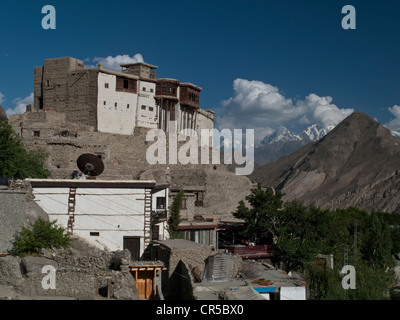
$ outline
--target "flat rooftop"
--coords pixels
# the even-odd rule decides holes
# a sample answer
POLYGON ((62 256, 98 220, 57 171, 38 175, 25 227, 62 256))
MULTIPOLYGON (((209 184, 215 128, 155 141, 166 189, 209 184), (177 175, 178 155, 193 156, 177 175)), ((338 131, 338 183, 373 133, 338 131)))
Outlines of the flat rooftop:
POLYGON ((134 66, 140 65, 148 67, 151 69, 158 69, 158 66, 153 65, 143 62, 136 62, 138 63, 123 64, 119 65, 124 68, 128 68, 134 66))
POLYGON ((187 250, 196 249, 207 248, 209 247, 189 240, 181 239, 175 239, 173 240, 164 240, 154 241, 154 243, 159 243, 157 244, 163 245, 173 250, 187 250))
POLYGON ((25 179, 25 181, 29 182, 32 187, 44 188, 49 187, 65 187, 88 188, 156 188, 156 180, 97 180, 88 179, 84 180, 76 179, 25 179))

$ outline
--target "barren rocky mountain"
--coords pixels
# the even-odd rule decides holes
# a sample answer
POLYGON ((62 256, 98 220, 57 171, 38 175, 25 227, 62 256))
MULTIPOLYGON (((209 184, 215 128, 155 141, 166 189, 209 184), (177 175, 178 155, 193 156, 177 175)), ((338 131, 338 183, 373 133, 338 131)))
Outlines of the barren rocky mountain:
POLYGON ((398 195, 400 190, 400 140, 391 135, 391 132, 367 114, 355 112, 344 120, 329 133, 321 139, 306 145, 293 153, 276 161, 257 168, 250 178, 254 181, 282 190, 285 194, 284 199, 289 200, 296 198, 308 204, 313 203, 319 206, 330 208, 342 208, 353 206, 369 211, 373 209, 377 211, 400 212, 400 199, 398 195))

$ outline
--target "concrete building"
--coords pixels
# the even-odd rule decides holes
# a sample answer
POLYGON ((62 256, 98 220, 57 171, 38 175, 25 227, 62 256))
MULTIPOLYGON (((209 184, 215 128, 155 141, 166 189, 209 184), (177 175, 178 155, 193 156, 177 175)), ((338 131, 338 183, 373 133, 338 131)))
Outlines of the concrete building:
POLYGON ((181 131, 187 128, 197 130, 202 128, 213 129, 214 112, 210 110, 204 110, 200 108, 200 96, 201 88, 193 84, 173 79, 156 79, 157 66, 144 63, 125 64, 121 65, 121 72, 105 69, 101 64, 96 68, 87 68, 81 60, 69 57, 46 59, 43 66, 36 66, 34 76, 34 105, 28 108, 28 111, 49 110, 57 111, 65 114, 68 121, 92 126, 96 131, 109 133, 129 135, 133 134, 136 127, 169 130, 168 121, 178 121, 177 131, 181 131))
POLYGON ((89 244, 104 250, 115 251, 125 249, 130 250, 133 259, 138 260, 143 257, 145 250, 152 239, 165 239, 164 222, 152 222, 153 206, 160 202, 159 198, 165 199, 166 188, 156 187, 156 181, 121 181, 57 179, 27 179, 33 189, 34 201, 48 214, 50 221, 55 221, 70 232, 87 240, 89 244), (154 235, 155 230, 158 234, 154 235))

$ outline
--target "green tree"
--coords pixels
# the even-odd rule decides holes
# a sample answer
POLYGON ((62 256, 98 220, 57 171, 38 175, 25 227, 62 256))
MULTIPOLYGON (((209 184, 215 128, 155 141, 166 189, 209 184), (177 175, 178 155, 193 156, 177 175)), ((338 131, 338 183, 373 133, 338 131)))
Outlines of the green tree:
POLYGON ((233 214, 237 219, 242 219, 246 222, 243 234, 248 240, 252 240, 259 243, 266 243, 272 238, 276 242, 280 235, 281 231, 281 227, 285 222, 285 217, 281 215, 282 207, 283 204, 281 191, 270 188, 262 188, 261 184, 258 184, 257 187, 251 190, 251 194, 246 197, 246 199, 252 207, 248 209, 243 200, 239 202, 237 209, 233 214))
POLYGON ((390 295, 394 276, 393 272, 374 268, 375 267, 361 259, 355 268, 356 272, 356 276, 355 280, 356 288, 345 290, 342 286, 342 276, 340 273, 342 265, 335 266, 333 270, 322 267, 312 262, 306 267, 305 278, 308 284, 310 299, 315 300, 387 300, 391 298, 390 295))
POLYGON ((64 228, 56 225, 56 221, 50 222, 46 221, 39 217, 34 224, 31 224, 30 228, 22 227, 21 231, 17 235, 15 239, 13 251, 15 255, 22 256, 32 254, 38 254, 43 249, 63 248, 65 249, 69 247, 71 243, 70 235, 66 233, 64 228))
POLYGON ((11 127, 7 121, 0 121, 0 175, 12 179, 39 178, 46 178, 50 176, 50 172, 46 169, 44 165, 46 157, 45 153, 41 151, 27 151, 24 147, 21 140, 16 137, 11 127))
POLYGON ((180 214, 184 192, 182 189, 174 198, 173 202, 172 203, 169 208, 169 217, 167 223, 167 230, 170 236, 170 239, 174 239, 178 237, 178 233, 179 233, 178 227, 182 220, 180 214))
POLYGON ((351 207, 351 208, 328 211, 322 216, 318 228, 325 236, 320 238, 320 253, 333 254, 334 258, 334 270, 323 268, 314 264, 312 260, 305 264, 305 272, 311 295, 315 299, 390 299, 389 290, 395 279, 393 253, 393 246, 397 228, 391 228, 385 220, 387 214, 374 212, 370 214, 360 209, 351 207), (343 251, 345 244, 348 248, 348 264, 353 265, 356 271, 356 290, 345 290, 340 286, 341 280, 340 272, 345 263, 343 251), (357 229, 357 238, 356 247, 354 247, 354 233, 357 229))
POLYGON ((322 239, 327 235, 320 233, 320 223, 323 216, 326 211, 313 206, 307 207, 301 202, 297 200, 293 200, 284 204, 284 208, 280 213, 284 218, 285 224, 280 226, 280 236, 276 244, 279 249, 279 258, 283 263, 286 270, 303 270, 304 266, 310 261, 315 258, 318 253, 321 253, 322 239))

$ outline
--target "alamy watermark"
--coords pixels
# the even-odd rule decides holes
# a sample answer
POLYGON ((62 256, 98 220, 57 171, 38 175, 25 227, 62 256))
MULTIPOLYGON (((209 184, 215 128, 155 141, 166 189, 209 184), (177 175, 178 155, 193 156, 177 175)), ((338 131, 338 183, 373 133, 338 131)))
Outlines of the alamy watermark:
POLYGON ((346 14, 347 15, 343 17, 342 20, 341 24, 343 29, 347 30, 350 29, 356 29, 356 11, 354 6, 350 5, 345 5, 342 9, 342 14, 346 14))
MULTIPOLYGON (((344 5, 340 13, 347 15, 342 18, 341 24, 342 28, 346 30, 351 29, 356 29, 356 10, 354 6, 350 5, 344 5)), ((44 5, 41 12, 46 15, 42 19, 42 27, 45 31, 50 29, 55 30, 56 28, 56 10, 54 6, 50 5, 44 5)))
POLYGON ((56 269, 54 266, 50 265, 47 265, 42 268, 42 273, 47 275, 45 276, 44 276, 41 283, 44 290, 55 289, 56 289, 56 269))
POLYGON ((347 290, 350 289, 356 289, 356 271, 354 266, 350 265, 345 265, 342 269, 340 273, 344 275, 343 279, 341 284, 343 289, 347 290))
POLYGON ((194 129, 185 129, 177 132, 177 121, 170 121, 169 125, 168 140, 166 133, 160 129, 152 129, 148 131, 146 138, 147 142, 155 142, 147 149, 146 156, 147 162, 152 165, 159 164, 200 164, 221 164, 221 145, 220 141, 223 137, 223 156, 224 160, 223 165, 232 164, 239 165, 235 169, 237 175, 248 175, 252 173, 254 169, 254 129, 246 129, 245 138, 245 144, 243 144, 243 134, 242 129, 234 129, 233 132, 229 129, 224 129, 220 131, 216 129, 201 129, 199 135, 194 129), (179 141, 184 143, 178 148, 179 141), (199 151, 200 153, 200 162, 199 159, 199 151))
POLYGON ((41 23, 42 27, 44 30, 48 30, 50 29, 55 30, 56 28, 56 10, 54 6, 50 5, 44 5, 42 9, 42 14, 46 14, 43 18, 41 23))

